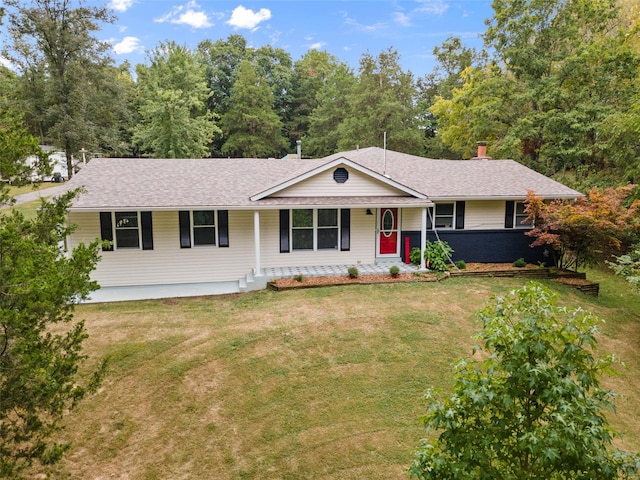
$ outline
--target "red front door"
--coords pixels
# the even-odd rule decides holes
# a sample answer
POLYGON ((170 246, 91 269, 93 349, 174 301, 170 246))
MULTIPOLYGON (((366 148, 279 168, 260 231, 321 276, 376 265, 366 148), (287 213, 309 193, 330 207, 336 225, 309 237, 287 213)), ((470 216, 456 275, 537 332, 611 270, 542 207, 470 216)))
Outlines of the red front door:
POLYGON ((380 208, 379 225, 379 255, 398 255, 398 208, 380 208))

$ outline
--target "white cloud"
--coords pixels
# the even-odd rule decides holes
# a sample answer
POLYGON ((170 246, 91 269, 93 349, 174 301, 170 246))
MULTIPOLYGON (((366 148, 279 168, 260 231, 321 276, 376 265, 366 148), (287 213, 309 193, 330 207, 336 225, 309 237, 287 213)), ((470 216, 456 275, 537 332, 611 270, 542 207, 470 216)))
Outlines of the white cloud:
POLYGON ((114 10, 122 12, 126 11, 133 5, 134 1, 135 0, 111 0, 109 3, 109 7, 114 10))
POLYGON ((353 26, 360 30, 368 32, 373 32, 387 27, 387 23, 379 22, 374 24, 366 25, 360 23, 356 20, 350 17, 347 11, 343 11, 339 13, 341 13, 343 17, 345 24, 353 26))
POLYGON ((312 43, 309 47, 309 49, 313 50, 317 50, 320 49, 326 45, 328 43, 321 41, 318 42, 312 43))
POLYGON ((11 70, 15 70, 15 66, 7 59, 1 56, 0 57, 0 65, 1 65, 11 70))
POLYGON ((241 5, 240 5, 233 10, 230 20, 225 22, 235 28, 241 28, 253 30, 262 22, 271 18, 271 11, 265 8, 261 8, 259 11, 255 12, 250 9, 248 9, 241 5))
POLYGON ((444 0, 420 0, 419 3, 421 6, 416 10, 420 12, 430 13, 438 15, 442 15, 448 10, 449 6, 444 0))
POLYGON ((187 10, 176 19, 172 21, 172 23, 181 24, 185 24, 190 26, 194 28, 205 28, 209 27, 213 25, 210 21, 206 13, 201 11, 187 10))
POLYGON ((407 27, 411 26, 411 22, 410 17, 402 12, 394 12, 393 16, 394 18, 395 23, 399 24, 400 26, 407 27))
POLYGON ((113 45, 113 49, 116 54, 126 54, 131 53, 135 51, 143 51, 143 47, 140 43, 140 40, 136 37, 131 36, 123 37, 123 40, 113 45))
POLYGON ((209 17, 194 0, 187 2, 187 4, 174 7, 170 12, 161 17, 154 19, 154 22, 159 23, 169 22, 174 24, 187 25, 195 29, 211 27, 214 24, 210 21, 209 17))

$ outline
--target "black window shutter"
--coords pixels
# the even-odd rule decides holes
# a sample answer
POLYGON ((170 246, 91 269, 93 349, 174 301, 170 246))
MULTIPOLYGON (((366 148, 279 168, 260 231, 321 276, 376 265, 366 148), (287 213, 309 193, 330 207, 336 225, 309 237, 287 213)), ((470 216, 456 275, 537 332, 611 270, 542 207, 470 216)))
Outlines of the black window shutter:
POLYGON ((350 251, 350 209, 342 209, 340 213, 341 215, 340 247, 341 251, 350 251))
POLYGON ((513 228, 514 226, 514 219, 515 201, 506 201, 505 216, 505 228, 513 228))
POLYGON ((100 222, 101 238, 103 242, 105 241, 112 242, 107 246, 103 245, 102 250, 105 251, 113 251, 113 237, 112 220, 112 216, 111 212, 100 212, 100 222))
POLYGON ((141 219, 142 237, 142 250, 153 250, 153 239, 152 216, 152 211, 142 211, 140 214, 141 219))
POLYGON ((229 238, 228 215, 228 210, 218 210, 218 227, 219 243, 219 247, 229 247, 229 238))
POLYGON ((428 207, 427 212, 427 230, 431 230, 433 227, 433 225, 434 207, 428 207))
POLYGON ((457 201, 456 204, 456 224, 455 229, 464 229, 465 209, 465 201, 457 201))
POLYGON ((180 248, 191 248, 190 227, 190 216, 189 211, 179 211, 179 219, 180 241, 180 248))
POLYGON ((286 253, 290 252, 289 237, 289 227, 290 223, 289 216, 289 210, 279 210, 280 226, 280 253, 286 253))

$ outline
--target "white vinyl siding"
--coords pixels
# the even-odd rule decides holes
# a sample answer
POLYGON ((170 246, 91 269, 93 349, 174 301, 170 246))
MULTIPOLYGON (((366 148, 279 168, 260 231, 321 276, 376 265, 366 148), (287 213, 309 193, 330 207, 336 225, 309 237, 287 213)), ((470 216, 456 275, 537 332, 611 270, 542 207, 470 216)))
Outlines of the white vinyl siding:
MULTIPOLYGON (((153 211, 154 250, 127 249, 101 253, 101 259, 91 277, 102 286, 169 285, 184 283, 215 282, 239 280, 255 268, 253 211, 229 211, 229 248, 202 248, 180 249, 178 211, 153 211)), ((366 215, 366 208, 351 208, 350 213, 350 251, 331 250, 279 252, 279 211, 260 211, 261 253, 261 267, 328 265, 345 265, 370 264, 375 262, 375 215, 366 215)), ((82 242, 87 244, 100 238, 100 224, 98 212, 85 213, 72 211, 69 215, 69 222, 79 226, 69 239, 70 249, 82 242)))
MULTIPOLYGON (((154 211, 153 216, 153 228, 154 250, 129 249, 101 252, 101 259, 92 275, 93 279, 103 286, 152 285, 228 281, 237 280, 243 277, 255 267, 253 224, 253 212, 243 211, 229 211, 229 248, 202 248, 180 249, 178 211, 154 211)), ((75 224, 79 227, 70 238, 69 245, 71 249, 80 242, 88 243, 100 238, 100 225, 98 212, 86 213, 72 212, 68 215, 70 224, 75 224)))
POLYGON ((356 170, 348 168, 349 178, 345 183, 339 183, 334 180, 333 175, 334 169, 330 169, 278 192, 272 196, 281 197, 325 197, 348 196, 407 196, 407 194, 389 185, 363 174, 356 170))
POLYGON ((465 230, 477 230, 504 229, 504 216, 505 202, 498 200, 492 200, 490 201, 467 201, 465 212, 465 230))
POLYGON ((350 213, 350 251, 340 251, 336 249, 318 250, 295 250, 285 253, 280 253, 279 221, 279 214, 277 210, 260 212, 261 251, 262 267, 283 267, 321 265, 352 265, 371 263, 375 263, 375 231, 376 215, 366 215, 366 208, 351 208, 350 213))
MULTIPOLYGON (((481 230, 504 229, 504 201, 497 200, 485 201, 473 201, 465 201, 465 226, 464 230, 481 230)), ((419 231, 421 227, 421 208, 402 208, 403 230, 408 231, 419 231)))
POLYGON ((402 212, 402 230, 407 231, 420 231, 422 223, 422 208, 403 208, 401 214, 402 212))

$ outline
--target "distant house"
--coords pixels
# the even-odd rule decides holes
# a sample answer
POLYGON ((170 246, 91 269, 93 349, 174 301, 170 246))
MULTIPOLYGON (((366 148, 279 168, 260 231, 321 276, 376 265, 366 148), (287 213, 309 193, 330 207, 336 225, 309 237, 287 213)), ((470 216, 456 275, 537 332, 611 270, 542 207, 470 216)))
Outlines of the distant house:
POLYGON ((33 181, 65 181, 69 179, 68 170, 65 151, 57 151, 55 147, 46 145, 40 145, 40 148, 48 155, 51 172, 49 175, 42 175, 33 168, 37 165, 38 158, 34 156, 27 157, 26 161, 27 165, 33 169, 32 178, 33 181))
POLYGON ((545 198, 575 199, 581 194, 512 160, 494 160, 484 157, 471 160, 433 160, 372 147, 339 153, 320 159, 137 159, 95 158, 70 181, 70 186, 83 186, 87 190, 73 202, 68 221, 79 226, 69 239, 70 247, 98 238, 111 242, 93 275, 103 288, 94 294, 94 300, 113 298, 151 298, 237 291, 264 287, 268 278, 265 272, 278 267, 304 267, 326 265, 359 265, 407 261, 409 250, 437 237, 448 242, 455 251, 454 258, 472 262, 511 262, 521 257, 529 261, 545 260, 543 249, 530 249, 531 239, 523 234, 530 226, 525 223, 524 204, 528 189, 545 198))

